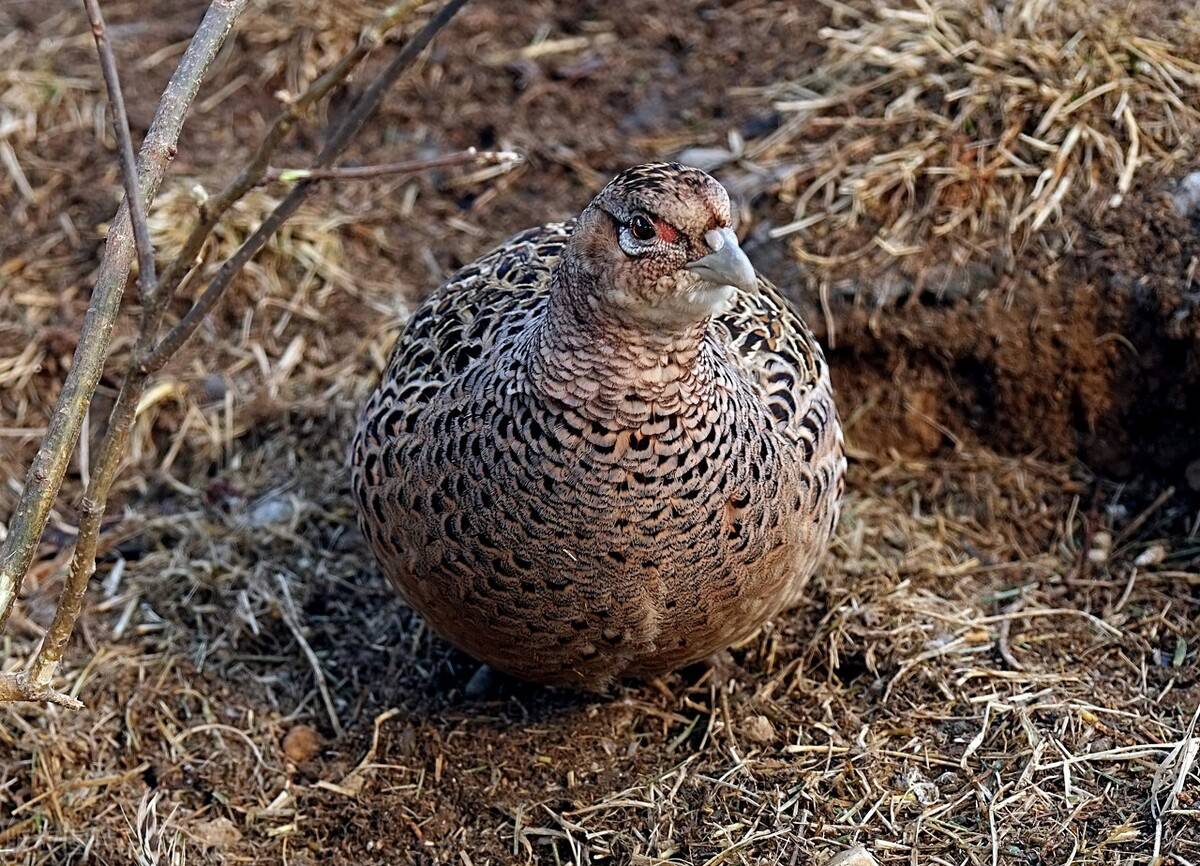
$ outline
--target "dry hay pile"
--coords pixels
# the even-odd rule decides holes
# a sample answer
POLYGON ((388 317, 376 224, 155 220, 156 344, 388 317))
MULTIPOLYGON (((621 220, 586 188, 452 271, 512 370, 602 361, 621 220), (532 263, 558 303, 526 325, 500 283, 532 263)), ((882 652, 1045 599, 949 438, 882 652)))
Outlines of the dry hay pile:
MULTIPOLYGON (((962 447, 923 461, 856 447, 845 519, 810 603, 733 651, 728 660, 593 698, 508 685, 492 700, 462 696, 474 665, 431 636, 378 577, 355 527, 345 486, 344 453, 356 411, 384 358, 414 286, 432 284, 455 258, 434 259, 431 248, 471 257, 513 227, 485 206, 510 199, 525 214, 570 213, 609 169, 571 152, 560 167, 541 163, 499 194, 461 175, 327 190, 261 256, 143 404, 134 450, 103 537, 101 563, 63 683, 90 705, 82 715, 28 706, 0 710, 0 860, 28 866, 57 863, 576 863, 693 866, 817 862, 851 843, 864 843, 883 864, 1139 864, 1199 863, 1196 707, 1200 697, 1200 525, 1186 496, 1098 483, 1080 467, 962 447), (556 171, 585 183, 545 186, 556 171)), ((0 248, 0 473, 16 479, 68 363, 103 227, 115 204, 116 174, 90 143, 99 84, 80 17, 62 13, 8 39, 9 69, 82 82, 51 100, 15 95, 12 72, 0 103, 36 135, 7 138, 35 195, 0 248), (53 203, 67 189, 74 244, 53 203)), ((184 149, 151 214, 161 249, 177 244, 202 184, 214 189, 229 168, 216 155, 246 152, 221 110, 254 119, 346 45, 375 7, 294 0, 261 5, 189 128, 213 153, 184 149)), ((521 56, 521 72, 550 104, 583 101, 599 83, 571 75, 535 77, 521 51, 532 43, 566 44, 548 5, 525 23, 521 7, 479 4, 425 66, 406 98, 454 89, 462 117, 489 117, 497 140, 535 138, 520 114, 497 119, 492 92, 470 102, 471 81, 507 75, 474 55, 521 56)), ((685 37, 713 8, 640 3, 614 7, 604 86, 632 92, 666 50, 696 56, 659 38, 678 19, 685 37)), ((0 665, 11 669, 29 657, 49 616, 71 536, 83 460, 77 462, 8 635, 0 640, 0 665)), ((654 140, 710 144, 726 132, 727 117, 676 118, 670 101, 654 140)), ((210 266, 228 253, 280 192, 258 189, 204 252, 210 266)), ((793 4, 751 3, 729 12, 767 27, 787 18, 797 52, 810 29, 793 4)), ((718 19, 712 30, 736 41, 712 56, 750 56, 761 41, 718 19)), ((852 444, 869 439, 860 394, 848 389, 842 399, 852 444)), ((560 130, 563 139, 613 136, 600 106, 596 126, 560 130)), ((840 7, 823 24, 842 30, 871 22, 840 7)), ((838 181, 811 198, 838 220, 838 181)), ((128 353, 133 309, 113 344, 116 367, 128 353)), ((21 189, 5 170, 0 195, 20 213, 21 189)), ((913 187, 925 196, 939 181, 917 171, 913 187)), ((826 230, 817 223, 795 236, 810 244, 826 230)), ((819 156, 842 152, 842 126, 819 156)), ((106 376, 94 425, 114 391, 106 376)), ((11 485, 0 491, 0 514, 11 505, 11 485)), ((884 213, 869 203, 859 227, 884 213)), ((838 74, 861 82, 852 63, 838 74)))
POLYGON ((801 79, 752 92, 771 101, 785 119, 779 130, 747 147, 746 156, 757 163, 795 165, 780 194, 793 209, 793 220, 772 230, 773 237, 791 236, 796 258, 821 268, 838 268, 864 260, 877 268, 911 256, 960 266, 976 261, 1008 269, 1035 237, 1041 247, 1060 251, 1078 239, 1079 222, 1062 218, 1121 206, 1141 171, 1166 179, 1196 154, 1200 133, 1200 13, 1180 3, 1175 10, 1117 2, 1022 0, 912 0, 904 3, 848 4, 827 0, 840 24, 819 31, 825 53, 815 70, 801 79))

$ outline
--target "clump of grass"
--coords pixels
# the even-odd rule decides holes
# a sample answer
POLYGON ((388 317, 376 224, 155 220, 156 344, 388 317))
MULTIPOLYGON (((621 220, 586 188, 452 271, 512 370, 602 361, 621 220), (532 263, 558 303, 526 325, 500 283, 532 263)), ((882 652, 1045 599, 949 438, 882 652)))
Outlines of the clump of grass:
POLYGON ((758 157, 799 166, 783 196, 794 206, 794 221, 775 230, 777 236, 794 234, 797 255, 817 265, 836 265, 867 258, 889 261, 925 250, 959 263, 998 256, 1009 261, 1040 232, 1046 244, 1061 246, 1069 236, 1068 210, 1120 206, 1140 174, 1168 175, 1195 153, 1200 134, 1200 65, 1196 61, 1200 30, 1172 27, 1170 40, 1155 36, 1152 26, 1115 3, 1032 0, 911 0, 856 9, 837 2, 834 25, 820 31, 827 51, 820 65, 804 79, 771 87, 764 92, 786 119, 781 128, 753 148, 758 157))
MULTIPOLYGON (((294 312, 316 318, 333 290, 353 291, 353 281, 343 266, 344 254, 339 227, 348 218, 314 206, 303 208, 289 221, 245 269, 246 276, 239 280, 224 302, 228 313, 240 318, 248 307, 268 308, 285 302, 294 312)), ((149 215, 149 226, 156 250, 163 259, 175 256, 180 250, 206 194, 196 183, 174 183, 156 198, 149 215)), ((214 231, 202 255, 206 262, 221 262, 228 259, 279 202, 271 190, 256 188, 235 204, 214 231)), ((190 296, 204 289, 203 281, 193 280, 193 288, 184 292, 190 296)))

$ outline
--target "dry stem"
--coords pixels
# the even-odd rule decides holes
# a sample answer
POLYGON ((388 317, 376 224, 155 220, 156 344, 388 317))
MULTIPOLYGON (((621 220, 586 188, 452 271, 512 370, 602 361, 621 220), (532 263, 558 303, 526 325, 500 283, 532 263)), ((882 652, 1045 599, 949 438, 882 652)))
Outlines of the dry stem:
MULTIPOLYGON (((128 438, 128 429, 120 432, 111 426, 104 441, 100 463, 90 480, 80 508, 80 527, 69 573, 58 601, 54 618, 39 649, 29 676, 9 674, 0 685, 0 699, 38 701, 50 701, 75 708, 83 707, 79 702, 54 692, 48 685, 69 641, 81 608, 88 580, 94 571, 96 548, 106 500, 128 438)), ((138 257, 140 295, 145 305, 161 307, 152 247, 137 172, 125 103, 114 56, 98 0, 83 0, 92 30, 112 112, 128 215, 138 257)), ((89 399, 80 403, 80 414, 86 413, 89 399)))
MULTIPOLYGON (((172 296, 187 273, 194 265, 206 241, 224 214, 249 191, 263 181, 270 159, 291 130, 307 111, 350 75, 373 49, 379 45, 385 33, 403 20, 421 5, 422 0, 409 0, 390 9, 384 17, 361 33, 354 48, 314 81, 300 96, 290 100, 285 109, 275 119, 251 158, 225 189, 205 202, 200 211, 200 218, 193 227, 176 258, 168 267, 162 277, 163 295, 172 296)), ((156 337, 158 327, 156 322, 153 329, 156 337)))
POLYGON ((264 180, 290 182, 302 180, 364 180, 387 176, 417 173, 428 170, 477 163, 484 165, 501 165, 519 162, 522 158, 519 154, 509 151, 479 151, 473 147, 466 150, 430 158, 363 166, 343 167, 326 169, 268 168, 264 180))
MULTIPOLYGON (((50 420, 49 429, 27 473, 22 493, 8 525, 8 535, 0 551, 0 632, 4 628, 23 579, 31 563, 78 438, 90 399, 99 381, 128 273, 135 252, 127 207, 120 208, 114 218, 71 368, 50 420)), ((187 112, 208 69, 247 4, 247 0, 214 0, 165 90, 140 152, 140 186, 147 201, 152 199, 175 152, 176 144, 187 112)))
POLYGON ((154 296, 157 285, 153 247, 149 237, 145 205, 138 184, 137 168, 125 103, 114 56, 98 0, 83 0, 92 30, 113 116, 112 121, 117 144, 126 202, 132 227, 139 266, 139 284, 141 296, 144 302, 154 296))
POLYGON ((9 702, 50 702, 73 709, 82 709, 85 705, 69 695, 57 691, 47 686, 35 684, 25 673, 15 673, 13 674, 0 674, 0 703, 9 702))
MULTIPOLYGON (((111 426, 104 443, 98 472, 91 477, 80 510, 80 526, 70 571, 60 596, 53 621, 38 652, 28 682, 34 687, 37 700, 44 700, 54 671, 64 652, 79 614, 88 579, 94 571, 95 553, 107 495, 115 476, 120 457, 114 446, 122 448, 128 436, 114 436, 111 426)), ((140 297, 146 305, 159 305, 153 248, 149 236, 145 207, 137 183, 137 171, 125 103, 114 56, 98 0, 83 0, 92 29, 113 115, 113 125, 118 147, 123 184, 138 257, 140 297)))

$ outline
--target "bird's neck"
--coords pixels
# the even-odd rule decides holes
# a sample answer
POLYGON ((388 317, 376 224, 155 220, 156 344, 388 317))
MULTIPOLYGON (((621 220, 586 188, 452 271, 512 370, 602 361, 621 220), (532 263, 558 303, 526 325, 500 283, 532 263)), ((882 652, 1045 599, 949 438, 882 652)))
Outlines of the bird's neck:
POLYGON ((529 375, 534 388, 541 394, 594 421, 633 429, 655 418, 704 412, 712 402, 715 385, 715 359, 712 342, 707 336, 708 318, 683 328, 670 330, 637 322, 626 313, 603 303, 603 293, 577 273, 556 272, 547 307, 529 344, 529 375))

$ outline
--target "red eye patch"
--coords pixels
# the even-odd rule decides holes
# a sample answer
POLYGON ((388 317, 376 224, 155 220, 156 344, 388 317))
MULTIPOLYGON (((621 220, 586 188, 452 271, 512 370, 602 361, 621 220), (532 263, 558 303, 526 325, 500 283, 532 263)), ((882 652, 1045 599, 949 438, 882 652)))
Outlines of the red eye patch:
POLYGON ((678 238, 679 233, 673 226, 658 219, 653 220, 659 236, 664 241, 668 243, 674 243, 678 238))

